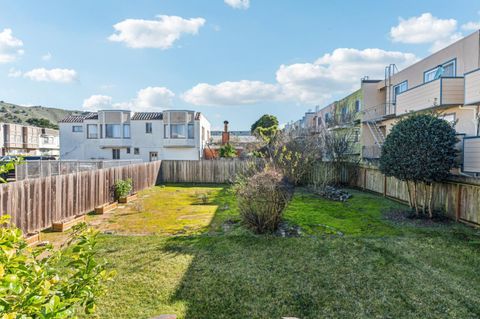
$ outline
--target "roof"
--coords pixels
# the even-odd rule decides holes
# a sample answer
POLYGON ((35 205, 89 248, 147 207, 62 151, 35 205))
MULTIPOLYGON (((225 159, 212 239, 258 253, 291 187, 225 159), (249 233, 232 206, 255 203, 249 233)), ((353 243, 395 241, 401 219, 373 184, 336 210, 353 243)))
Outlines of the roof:
POLYGON ((163 118, 163 114, 160 112, 136 112, 131 118, 131 120, 162 120, 163 118))
POLYGON ((98 114, 96 113, 87 113, 89 114, 77 115, 69 115, 65 117, 65 118, 59 121, 59 123, 83 123, 84 120, 87 120, 98 119, 98 114))

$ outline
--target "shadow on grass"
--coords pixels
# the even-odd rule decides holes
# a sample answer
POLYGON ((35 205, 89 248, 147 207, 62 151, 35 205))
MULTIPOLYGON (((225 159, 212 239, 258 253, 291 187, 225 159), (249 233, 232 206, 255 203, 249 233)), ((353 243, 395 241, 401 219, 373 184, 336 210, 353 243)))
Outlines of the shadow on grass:
POLYGON ((215 233, 226 219, 238 217, 231 189, 225 187, 212 202, 219 206, 211 223, 209 232, 199 236, 174 237, 167 239, 162 249, 167 253, 194 256, 171 298, 171 303, 182 302, 186 307, 185 318, 270 318, 293 317, 304 318, 343 317, 393 317, 397 318, 420 317, 474 317, 480 314, 480 279, 476 270, 480 260, 478 247, 465 244, 474 236, 470 231, 460 230, 422 230, 413 236, 404 236, 396 232, 387 237, 342 237, 323 239, 317 237, 287 238, 254 235, 246 231, 228 235, 215 233))

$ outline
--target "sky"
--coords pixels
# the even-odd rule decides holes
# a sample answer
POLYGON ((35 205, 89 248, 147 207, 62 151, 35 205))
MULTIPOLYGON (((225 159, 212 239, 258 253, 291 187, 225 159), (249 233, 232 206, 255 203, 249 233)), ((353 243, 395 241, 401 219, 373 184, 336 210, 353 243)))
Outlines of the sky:
POLYGON ((189 109, 203 112, 211 123, 213 129, 221 129, 224 120, 228 120, 232 130, 248 130, 251 124, 263 114, 275 114, 283 124, 300 118, 305 112, 318 106, 322 107, 358 89, 363 76, 382 79, 385 65, 395 63, 401 69, 480 28, 480 2, 471 0, 374 1, 262 0, 184 0, 128 1, 112 0, 52 1, 0 0, 0 100, 22 105, 38 105, 88 111, 103 109, 128 109, 134 111, 161 111, 167 109, 189 109))

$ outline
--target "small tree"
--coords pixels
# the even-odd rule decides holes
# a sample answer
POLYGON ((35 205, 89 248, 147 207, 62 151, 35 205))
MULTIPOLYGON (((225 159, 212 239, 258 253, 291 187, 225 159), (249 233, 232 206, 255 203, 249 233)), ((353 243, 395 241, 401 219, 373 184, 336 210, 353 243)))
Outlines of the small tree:
POLYGON ((240 215, 245 225, 257 233, 265 233, 274 232, 278 227, 282 219, 283 212, 287 205, 292 195, 292 187, 287 183, 282 174, 272 169, 267 169, 258 173, 247 179, 238 180, 235 187, 240 215))
POLYGON ((433 182, 438 182, 444 180, 455 165, 456 152, 455 147, 457 141, 454 128, 446 121, 432 114, 412 114, 396 123, 387 137, 383 146, 380 161, 380 169, 385 175, 394 177, 407 183, 410 207, 414 208, 417 215, 419 211, 418 197, 419 185, 424 184, 423 211, 428 207, 429 218, 432 218, 433 188, 433 182))
POLYGON ((266 114, 262 116, 256 121, 256 122, 252 124, 251 129, 251 133, 254 133, 257 129, 258 128, 267 128, 276 127, 278 128, 279 123, 277 118, 273 115, 266 114))
POLYGON ((237 153, 234 147, 229 143, 226 144, 221 146, 219 150, 219 154, 221 158, 233 158, 237 157, 237 153))

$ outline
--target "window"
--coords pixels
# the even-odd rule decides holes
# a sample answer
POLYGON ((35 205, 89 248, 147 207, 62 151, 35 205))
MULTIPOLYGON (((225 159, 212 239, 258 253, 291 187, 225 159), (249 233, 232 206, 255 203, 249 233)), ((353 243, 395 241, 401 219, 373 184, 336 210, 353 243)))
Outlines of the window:
POLYGON ((450 113, 452 114, 446 114, 442 116, 439 117, 441 118, 448 122, 453 126, 455 124, 456 120, 455 113, 450 113))
POLYGON ((184 124, 171 124, 170 127, 170 138, 186 138, 186 125, 184 124))
POLYGON ((140 152, 139 148, 134 148, 134 155, 139 155, 140 153, 140 152))
POLYGON ((124 124, 123 127, 123 137, 128 139, 128 138, 132 137, 130 135, 130 124, 124 124))
POLYGON ((205 129, 202 125, 202 131, 201 129, 202 133, 201 132, 202 135, 202 141, 206 140, 205 139, 205 129))
POLYGON ((130 147, 127 147, 126 149, 126 153, 129 154, 130 154, 130 147))
POLYGON ((121 125, 119 124, 105 124, 106 136, 106 138, 121 138, 122 136, 121 129, 121 125))
POLYGON ((49 138, 48 137, 44 137, 43 139, 43 143, 48 144, 49 142, 49 138))
POLYGON ((356 113, 360 112, 361 106, 361 102, 360 100, 356 100, 355 103, 355 112, 358 112, 356 113))
POLYGON ((145 128, 146 126, 146 132, 147 134, 151 134, 152 132, 152 123, 148 122, 147 121, 145 128))
POLYGON ((425 72, 424 73, 424 83, 426 83, 437 79, 443 77, 452 77, 456 76, 456 60, 452 60, 445 63, 425 72))
POLYGON ((83 126, 72 126, 72 132, 79 133, 79 132, 83 132, 83 126))
POLYGON ((188 137, 189 139, 193 139, 194 137, 194 124, 188 124, 188 137))
POLYGON ((98 126, 95 124, 88 124, 87 127, 87 138, 90 139, 97 139, 98 137, 98 126))
POLYGON ((394 86, 393 89, 393 101, 395 104, 398 94, 399 94, 406 91, 408 88, 408 81, 404 81, 399 84, 394 86))
POLYGON ((164 138, 166 138, 164 139, 169 138, 168 131, 168 126, 166 123, 164 126, 164 138))
POLYGON ((120 159, 120 149, 112 149, 112 158, 113 160, 117 160, 120 159))

